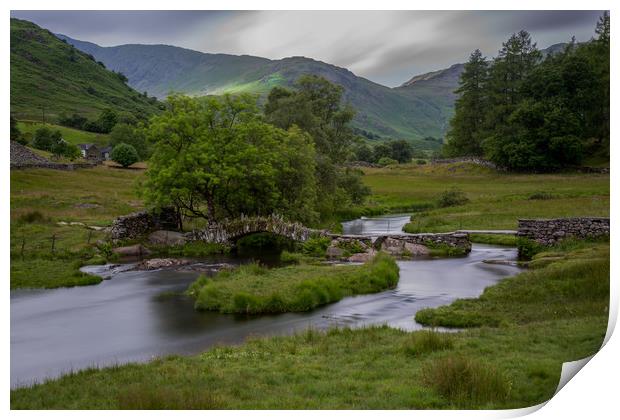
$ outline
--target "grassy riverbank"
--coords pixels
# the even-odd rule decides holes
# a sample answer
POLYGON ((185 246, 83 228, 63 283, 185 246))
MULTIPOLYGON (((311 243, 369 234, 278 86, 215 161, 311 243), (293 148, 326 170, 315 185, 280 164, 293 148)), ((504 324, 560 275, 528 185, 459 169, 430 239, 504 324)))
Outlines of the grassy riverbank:
POLYGON ((460 299, 447 306, 439 308, 421 310, 416 315, 416 321, 426 325, 461 328, 486 326, 495 327, 512 324, 521 325, 549 320, 598 316, 606 317, 609 305, 609 288, 610 260, 608 243, 593 243, 582 241, 571 241, 546 250, 536 255, 529 265, 534 268, 486 289, 478 299, 460 299))
POLYGON ((398 165, 386 168, 364 168, 364 181, 372 190, 371 204, 382 207, 398 209, 410 206, 428 207, 416 214, 412 223, 407 226, 408 232, 445 232, 460 229, 516 229, 518 218, 544 218, 609 215, 609 174, 562 173, 548 174, 523 174, 505 173, 468 163, 454 164, 398 165), (453 188, 462 191, 469 201, 461 205, 439 208, 437 201, 442 193, 453 188))
POLYGON ((599 350, 606 330, 609 270, 608 244, 583 243, 541 254, 535 260, 543 267, 507 280, 489 288, 481 298, 468 300, 469 306, 463 308, 456 304, 426 313, 437 323, 447 323, 436 315, 450 312, 451 319, 472 319, 472 313, 482 314, 482 327, 468 329, 458 333, 407 332, 385 327, 372 327, 354 330, 336 329, 321 333, 312 330, 290 337, 255 338, 240 346, 221 346, 193 357, 173 356, 147 363, 83 371, 41 384, 11 391, 11 408, 172 408, 431 408, 519 408, 541 403, 552 396, 557 386, 563 362, 583 358, 599 350), (538 283, 531 294, 521 284, 538 283), (586 284, 594 284, 593 290, 587 290, 586 284))
POLYGON ((395 287, 398 282, 398 267, 393 258, 381 253, 364 265, 356 266, 311 265, 305 264, 269 269, 254 264, 246 265, 231 270, 219 272, 215 277, 202 276, 189 288, 188 293, 196 299, 196 308, 200 310, 210 310, 225 313, 247 313, 251 314, 307 311, 321 305, 341 300, 344 296, 373 293, 395 287))
POLYGON ((10 226, 11 260, 11 288, 47 288, 94 284, 100 282, 101 278, 82 273, 77 269, 83 264, 102 262, 91 258, 102 252, 95 245, 97 241, 105 238, 105 234, 88 226, 107 226, 114 217, 142 208, 142 201, 137 197, 136 184, 144 172, 117 169, 101 166, 91 169, 65 171, 41 169, 11 170, 11 222, 10 226))

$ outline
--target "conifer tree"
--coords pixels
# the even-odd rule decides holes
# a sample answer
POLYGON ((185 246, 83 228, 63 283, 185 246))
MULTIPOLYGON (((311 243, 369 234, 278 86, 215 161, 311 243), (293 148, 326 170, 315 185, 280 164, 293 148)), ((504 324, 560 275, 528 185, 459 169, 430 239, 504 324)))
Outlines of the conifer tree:
POLYGON ((459 81, 459 88, 454 92, 461 96, 455 101, 455 113, 450 123, 450 129, 447 134, 447 143, 445 149, 445 153, 450 156, 481 156, 483 152, 482 145, 482 133, 486 104, 485 94, 484 90, 488 75, 488 64, 486 59, 478 48, 470 56, 469 61, 465 65, 459 81))

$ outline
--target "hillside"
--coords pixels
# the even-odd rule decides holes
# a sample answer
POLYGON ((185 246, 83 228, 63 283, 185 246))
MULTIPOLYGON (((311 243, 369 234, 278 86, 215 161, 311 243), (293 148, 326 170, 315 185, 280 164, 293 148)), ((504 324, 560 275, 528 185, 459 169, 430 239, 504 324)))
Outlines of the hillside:
POLYGON ((354 121, 355 126, 386 138, 406 138, 422 146, 438 147, 439 143, 420 142, 426 136, 442 137, 442 112, 430 97, 403 95, 398 91, 357 76, 349 70, 305 57, 291 57, 278 60, 271 60, 258 57, 203 53, 182 48, 163 45, 124 45, 112 47, 102 47, 92 43, 72 39, 63 35, 57 36, 103 62, 109 69, 122 72, 128 77, 130 85, 136 89, 161 98, 173 91, 196 95, 248 92, 264 95, 275 85, 291 86, 302 74, 317 74, 344 87, 345 91, 344 97, 358 112, 354 121))
MULTIPOLYGON (((344 99, 357 110, 354 126, 385 138, 405 138, 422 149, 438 149, 441 142, 425 141, 426 137, 442 138, 453 113, 456 87, 464 64, 456 64, 448 68, 416 76, 397 88, 389 88, 358 76, 347 69, 305 57, 290 57, 279 60, 272 60, 248 55, 210 54, 173 46, 132 44, 109 47, 102 47, 96 44, 73 39, 64 35, 56 36, 101 61, 111 70, 120 71, 128 77, 129 84, 136 89, 164 99, 171 91, 200 96, 215 94, 247 92, 265 96, 273 86, 279 85, 291 87, 302 74, 319 75, 344 87, 344 99)), ((556 44, 543 51, 543 55, 561 50, 564 44, 556 44)))
POLYGON ((410 98, 415 98, 436 105, 439 116, 439 125, 443 134, 447 129, 450 119, 454 112, 454 102, 458 96, 454 92, 458 86, 459 79, 464 67, 464 64, 455 64, 448 68, 415 76, 395 89, 400 93, 410 98))
POLYGON ((60 131, 63 139, 71 144, 77 145, 83 143, 93 143, 99 146, 107 146, 110 141, 110 135, 79 130, 73 128, 47 123, 44 124, 38 121, 19 121, 18 126, 19 129, 26 139, 31 140, 38 128, 46 127, 54 131, 60 131))
POLYGON ((95 117, 102 109, 109 108, 138 115, 149 115, 158 111, 157 102, 146 98, 124 83, 118 75, 106 69, 91 57, 59 39, 50 32, 30 22, 11 18, 10 73, 10 87, 11 114, 18 119, 54 120, 63 112, 69 114, 76 113, 89 117, 95 117))

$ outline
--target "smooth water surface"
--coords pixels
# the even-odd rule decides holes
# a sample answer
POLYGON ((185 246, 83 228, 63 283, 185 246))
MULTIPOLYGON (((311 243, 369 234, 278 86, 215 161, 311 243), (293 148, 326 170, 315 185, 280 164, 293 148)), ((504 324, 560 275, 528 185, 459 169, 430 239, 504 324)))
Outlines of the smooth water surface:
MULTIPOLYGON (((385 324, 409 330, 421 328, 412 318, 418 309, 447 304, 457 298, 478 296, 485 287, 520 271, 515 267, 482 263, 488 259, 499 260, 516 259, 516 249, 475 245, 467 257, 459 258, 400 261, 400 280, 396 289, 375 294, 346 298, 339 302, 321 307, 312 312, 251 317, 198 312, 193 309, 193 300, 183 296, 166 296, 166 292, 182 292, 199 275, 194 271, 123 271, 124 265, 112 272, 106 267, 89 267, 87 271, 111 274, 111 278, 93 286, 47 290, 20 290, 11 292, 11 387, 26 385, 73 370, 143 360, 167 354, 189 354, 199 352, 219 343, 240 343, 248 336, 288 334, 308 327, 325 328, 335 325, 359 326, 375 324, 385 324)), ((381 217, 345 225, 345 233, 380 231, 381 217)), ((404 217, 396 215, 389 225, 400 223, 404 217)), ((221 261, 240 263, 239 259, 220 258, 221 261)))

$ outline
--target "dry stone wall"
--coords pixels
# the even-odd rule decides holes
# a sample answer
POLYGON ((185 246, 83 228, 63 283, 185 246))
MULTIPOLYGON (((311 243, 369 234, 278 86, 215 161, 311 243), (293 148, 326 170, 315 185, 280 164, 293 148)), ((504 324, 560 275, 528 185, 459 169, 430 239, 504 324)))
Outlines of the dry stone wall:
POLYGON ((607 236, 610 232, 610 218, 605 218, 585 217, 581 218, 545 219, 520 219, 518 222, 518 236, 527 238, 533 240, 542 245, 552 245, 559 241, 568 237, 585 238, 607 236))
POLYGON ((47 169, 70 170, 85 168, 91 168, 97 165, 93 163, 62 163, 52 162, 36 154, 26 147, 14 141, 10 141, 10 169, 30 169, 34 168, 47 169))
POLYGON ((179 225, 177 212, 172 208, 164 208, 157 212, 151 212, 146 210, 137 212, 116 218, 113 223, 110 230, 111 238, 115 240, 124 239, 130 239, 140 237, 156 230, 173 230, 178 229, 179 225))

